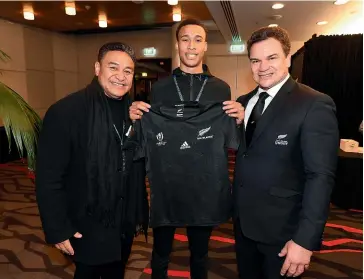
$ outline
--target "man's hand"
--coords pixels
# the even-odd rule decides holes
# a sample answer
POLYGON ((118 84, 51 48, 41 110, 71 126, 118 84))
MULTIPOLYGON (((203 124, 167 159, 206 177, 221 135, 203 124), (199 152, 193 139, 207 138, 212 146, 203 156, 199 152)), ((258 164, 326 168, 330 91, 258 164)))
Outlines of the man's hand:
POLYGON ((224 105, 223 110, 231 117, 232 117, 236 118, 236 122, 238 125, 242 124, 242 123, 244 119, 245 110, 243 106, 238 102, 234 101, 226 101, 222 104, 224 105))
MULTIPOLYGON (((70 255, 74 255, 74 251, 72 246, 71 245, 69 240, 68 239, 64 241, 55 245, 56 248, 60 250, 64 253, 70 255)), ((74 235, 75 238, 82 238, 82 235, 78 232, 77 231, 74 235)))
POLYGON ((279 254, 280 258, 286 256, 284 263, 281 270, 281 276, 285 275, 288 277, 296 277, 302 274, 309 267, 310 259, 312 255, 312 251, 306 249, 300 246, 291 240, 285 244, 285 245, 279 254))
POLYGON ((140 101, 135 101, 137 102, 133 102, 131 106, 129 108, 129 116, 132 121, 134 121, 142 118, 143 112, 149 112, 149 108, 152 107, 147 103, 140 101))

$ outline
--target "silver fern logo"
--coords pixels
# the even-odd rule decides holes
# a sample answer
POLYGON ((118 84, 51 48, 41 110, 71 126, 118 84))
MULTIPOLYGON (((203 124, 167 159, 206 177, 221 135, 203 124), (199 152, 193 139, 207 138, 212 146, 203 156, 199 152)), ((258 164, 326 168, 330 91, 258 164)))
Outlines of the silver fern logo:
POLYGON ((200 130, 198 134, 200 135, 198 136, 202 136, 208 132, 211 128, 211 125, 210 127, 200 130))
POLYGON ((201 140, 214 138, 213 137, 213 135, 204 136, 211 130, 211 125, 210 127, 203 129, 201 129, 198 133, 197 140, 201 140))
POLYGON ((282 140, 287 138, 287 134, 282 134, 284 135, 278 135, 276 140, 275 141, 275 145, 280 145, 284 146, 288 145, 288 141, 286 140, 282 140))

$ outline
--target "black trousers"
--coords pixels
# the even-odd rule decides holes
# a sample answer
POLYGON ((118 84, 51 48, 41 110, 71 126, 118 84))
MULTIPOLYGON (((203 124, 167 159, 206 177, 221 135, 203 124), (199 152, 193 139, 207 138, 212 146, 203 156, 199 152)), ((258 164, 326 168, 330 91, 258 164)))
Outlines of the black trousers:
MULTIPOLYGON (((208 263, 208 246, 213 227, 186 227, 189 244, 190 256, 190 265, 191 279, 207 279, 208 263)), ((170 255, 171 254, 176 227, 163 226, 163 227, 153 228, 153 236, 154 240, 151 265, 152 269, 152 279, 164 279, 168 278, 167 274, 170 255)))
POLYGON ((125 239, 121 248, 121 261, 114 262, 100 265, 87 265, 80 262, 75 262, 75 267, 76 267, 74 275, 74 279, 124 279, 125 271, 128 260, 131 252, 133 241, 133 236, 132 236, 125 239))
MULTIPOLYGON (((240 221, 236 220, 234 223, 235 243, 235 247, 239 277, 241 279, 277 279, 288 278, 285 276, 281 276, 280 271, 286 258, 278 256, 284 245, 272 245, 260 243, 246 237, 242 232, 240 225, 240 221)), ((293 277, 296 279, 301 277, 293 277)))

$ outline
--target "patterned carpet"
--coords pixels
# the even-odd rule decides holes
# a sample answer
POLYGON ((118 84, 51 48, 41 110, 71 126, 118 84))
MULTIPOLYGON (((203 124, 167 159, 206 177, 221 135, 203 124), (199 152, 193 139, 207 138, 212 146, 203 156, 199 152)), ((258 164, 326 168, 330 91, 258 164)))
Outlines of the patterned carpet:
MULTIPOLYGON (((19 162, 0 165, 0 279, 15 279, 44 279, 57 278, 72 279, 74 268, 71 262, 56 249, 45 244, 35 198, 33 181, 27 176, 25 166, 19 162)), ((324 249, 319 253, 315 253, 309 271, 305 273, 305 279, 351 278, 349 279, 362 278, 363 246, 362 211, 345 211, 332 206, 324 237, 324 249)), ((214 230, 210 246, 210 279, 237 278, 235 258, 233 244, 232 225, 228 223, 214 230)), ((151 253, 152 241, 152 234, 150 233, 149 243, 145 243, 143 236, 135 239, 132 255, 129 262, 126 279, 145 279, 150 278, 149 262, 151 253)), ((175 238, 175 248, 171 260, 169 274, 171 278, 188 278, 188 253, 185 233, 182 229, 177 231, 175 238)))

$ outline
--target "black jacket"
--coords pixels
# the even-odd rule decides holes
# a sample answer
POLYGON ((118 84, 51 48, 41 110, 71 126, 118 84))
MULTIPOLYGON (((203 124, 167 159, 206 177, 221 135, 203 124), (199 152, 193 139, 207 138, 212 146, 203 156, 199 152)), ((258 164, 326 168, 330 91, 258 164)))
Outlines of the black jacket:
MULTIPOLYGON (((54 244, 69 239, 75 251, 74 260, 88 264, 101 264, 121 260, 121 247, 125 238, 134 238, 135 224, 126 224, 122 221, 127 212, 122 212, 122 208, 127 208, 128 198, 121 198, 118 203, 119 213, 117 226, 107 228, 85 213, 85 206, 87 201, 86 176, 86 157, 88 137, 87 132, 87 114, 85 89, 68 96, 51 106, 45 116, 41 133, 37 158, 36 193, 43 227, 47 243, 54 244), (80 232, 83 236, 80 240, 73 237, 75 232, 80 232)), ((133 162, 133 154, 128 153, 126 161, 130 171, 127 187, 138 187, 144 190, 144 198, 147 207, 147 199, 145 187, 145 177, 144 162, 133 162)), ((115 177, 122 177, 122 168, 118 167, 115 171, 115 177)), ((128 115, 128 106, 125 106, 125 114, 128 115)), ((127 128, 131 125, 127 117, 127 128)), ((120 149, 114 151, 121 153, 120 149)))
MULTIPOLYGON (((250 146, 246 146, 244 141, 240 146, 237 156, 233 190, 235 210, 235 218, 239 218, 243 234, 256 241, 271 244, 284 245, 290 238, 299 245, 309 250, 319 249, 325 224, 328 214, 331 191, 334 185, 338 150, 339 146, 339 136, 335 105, 331 98, 295 81, 290 78, 282 87, 267 108, 258 122, 250 146)), ((239 97, 238 101, 246 106, 250 98, 256 93, 257 88, 249 94, 239 97)), ((245 130, 242 125, 243 140, 245 130)))
POLYGON ((182 72, 180 68, 176 68, 173 72, 173 75, 162 79, 153 84, 151 94, 151 103, 179 102, 180 100, 173 77, 175 75, 183 97, 184 101, 195 101, 205 80, 203 79, 207 78, 207 82, 201 95, 200 101, 217 101, 215 102, 231 100, 231 91, 229 85, 225 82, 215 77, 204 67, 204 72, 200 74, 190 74, 182 72))

